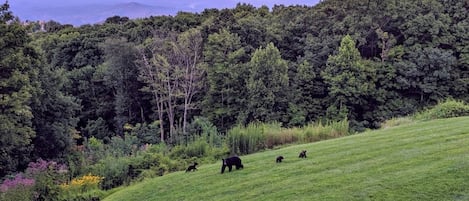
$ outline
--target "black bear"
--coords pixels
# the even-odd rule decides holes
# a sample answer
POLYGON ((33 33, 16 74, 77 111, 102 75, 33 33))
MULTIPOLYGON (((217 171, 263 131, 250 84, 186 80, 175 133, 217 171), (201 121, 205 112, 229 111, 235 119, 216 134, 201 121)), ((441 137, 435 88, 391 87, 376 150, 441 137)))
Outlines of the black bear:
POLYGON ((241 162, 241 159, 239 157, 235 156, 232 157, 224 159, 222 159, 222 166, 221 173, 223 174, 225 170, 225 169, 228 165, 229 171, 230 172, 231 172, 233 164, 235 167, 236 165, 236 169, 239 169, 244 167, 241 162))
POLYGON ((281 163, 284 158, 283 156, 278 156, 276 159, 276 163, 281 163))
POLYGON ((194 162, 194 164, 189 166, 186 170, 186 172, 195 171, 197 170, 196 166, 199 164, 196 162, 194 162))
POLYGON ((300 152, 299 157, 300 158, 306 158, 306 156, 307 158, 306 153, 308 151, 304 150, 300 152))

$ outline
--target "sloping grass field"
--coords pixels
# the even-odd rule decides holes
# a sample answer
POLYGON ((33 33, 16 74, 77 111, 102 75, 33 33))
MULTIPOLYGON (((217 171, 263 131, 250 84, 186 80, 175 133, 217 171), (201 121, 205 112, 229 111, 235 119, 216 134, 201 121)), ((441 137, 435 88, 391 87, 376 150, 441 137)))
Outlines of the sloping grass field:
POLYGON ((301 145, 296 145, 241 157, 245 168, 220 174, 221 162, 214 164, 201 164, 196 172, 178 172, 141 182, 122 189, 106 197, 105 201, 156 200, 266 200, 361 200, 435 200, 439 201, 454 200, 469 200, 469 116, 459 118, 441 119, 378 130, 336 139, 301 145), (298 153, 303 149, 308 151, 306 160, 298 158, 298 153), (282 163, 276 164, 275 160, 278 155, 286 157, 282 163))

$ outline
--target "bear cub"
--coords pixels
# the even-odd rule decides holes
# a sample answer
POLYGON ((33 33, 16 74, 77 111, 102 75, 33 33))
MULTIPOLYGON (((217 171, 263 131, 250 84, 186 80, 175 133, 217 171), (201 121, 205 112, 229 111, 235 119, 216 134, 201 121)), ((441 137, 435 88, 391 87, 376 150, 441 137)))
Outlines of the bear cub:
POLYGON ((195 171, 197 170, 196 166, 199 164, 196 162, 194 162, 194 164, 189 166, 186 170, 186 172, 195 171))
POLYGON ((299 157, 300 158, 306 158, 306 156, 307 158, 306 153, 308 151, 304 150, 300 152, 299 157))
POLYGON ((278 156, 276 159, 276 163, 281 163, 284 158, 283 156, 278 156))

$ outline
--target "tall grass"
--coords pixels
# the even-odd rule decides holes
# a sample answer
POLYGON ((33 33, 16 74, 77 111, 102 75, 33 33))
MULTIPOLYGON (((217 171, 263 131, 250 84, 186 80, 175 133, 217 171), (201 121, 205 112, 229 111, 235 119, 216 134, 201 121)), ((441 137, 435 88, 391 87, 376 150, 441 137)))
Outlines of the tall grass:
POLYGON ((385 121, 385 122, 382 123, 381 128, 385 129, 387 128, 396 127, 396 126, 409 124, 413 122, 414 122, 413 117, 396 117, 385 121))
POLYGON ((304 127, 298 128, 282 128, 280 123, 275 122, 273 123, 254 123, 244 126, 239 125, 233 128, 228 131, 228 145, 232 153, 241 154, 247 154, 256 152, 268 148, 270 149, 276 146, 301 142, 312 142, 345 136, 349 134, 349 123, 346 119, 342 121, 325 123, 320 122, 316 123, 312 123, 304 127))
POLYGON ((341 120, 343 121, 335 122, 331 122, 324 124, 320 122, 310 124, 302 128, 301 131, 303 136, 302 137, 303 142, 313 142, 317 141, 330 139, 340 137, 347 135, 348 135, 349 131, 349 124, 348 120, 341 120))

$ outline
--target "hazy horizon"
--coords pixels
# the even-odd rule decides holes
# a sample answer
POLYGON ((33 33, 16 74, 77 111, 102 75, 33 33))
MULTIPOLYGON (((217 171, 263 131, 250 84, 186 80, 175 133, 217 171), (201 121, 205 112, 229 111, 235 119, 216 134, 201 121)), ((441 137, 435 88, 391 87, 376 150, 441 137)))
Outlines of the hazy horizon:
POLYGON ((98 18, 101 20, 115 15, 126 16, 131 18, 148 16, 153 15, 168 15, 177 13, 177 11, 196 12, 200 12, 207 8, 215 8, 219 9, 228 8, 234 8, 239 3, 247 3, 257 7, 265 5, 271 8, 275 5, 302 5, 313 6, 320 0, 241 0, 243 1, 235 0, 216 1, 210 0, 181 0, 177 1, 155 0, 102 0, 98 1, 92 0, 70 1, 56 0, 45 0, 41 1, 31 0, 14 0, 9 2, 11 11, 22 20, 43 20, 47 21, 52 20, 66 24, 68 23, 76 25, 88 24, 96 23, 98 18), (116 8, 113 10, 109 7, 121 4, 134 2, 144 5, 137 8, 116 8))

